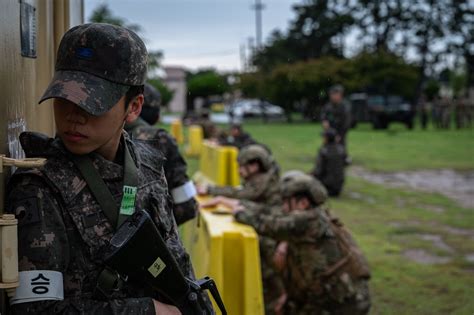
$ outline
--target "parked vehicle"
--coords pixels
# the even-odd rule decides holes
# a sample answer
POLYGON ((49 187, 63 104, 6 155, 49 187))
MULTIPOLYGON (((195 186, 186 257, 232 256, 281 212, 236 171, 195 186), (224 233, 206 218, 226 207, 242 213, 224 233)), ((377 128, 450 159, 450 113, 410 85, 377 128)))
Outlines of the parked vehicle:
POLYGON ((356 126, 358 122, 371 122, 374 129, 386 129, 391 122, 403 122, 407 127, 412 130, 415 113, 411 105, 400 96, 396 95, 390 95, 386 96, 382 95, 369 95, 365 93, 356 93, 350 95, 352 120, 352 127, 356 126))
POLYGON ((261 117, 265 115, 269 118, 282 118, 284 114, 283 108, 272 104, 266 101, 262 101, 257 99, 244 99, 235 102, 226 108, 226 112, 232 115, 236 118, 261 117))
POLYGON ((403 122, 408 128, 412 130, 415 113, 411 105, 400 96, 394 95, 385 96, 381 95, 368 96, 367 103, 367 107, 374 129, 386 129, 391 122, 403 122))
POLYGON ((365 93, 355 93, 348 96, 351 104, 351 128, 355 128, 358 122, 366 122, 370 121, 370 116, 367 104, 368 95, 365 93))

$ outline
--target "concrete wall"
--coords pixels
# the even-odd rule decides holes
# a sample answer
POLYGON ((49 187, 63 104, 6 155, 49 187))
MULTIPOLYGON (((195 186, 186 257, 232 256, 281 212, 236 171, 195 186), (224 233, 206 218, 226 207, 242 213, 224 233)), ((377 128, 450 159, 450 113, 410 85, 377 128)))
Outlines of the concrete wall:
MULTIPOLYGON (((46 102, 38 107, 37 102, 53 75, 57 48, 62 36, 70 27, 83 22, 83 0, 1 0, 0 22, 0 93, 2 100, 0 107, 0 154, 6 154, 13 157, 22 157, 22 152, 19 147, 17 139, 19 133, 25 130, 31 130, 43 132, 51 136, 54 135, 54 123, 51 102, 46 102), (22 3, 30 4, 35 10, 33 15, 36 19, 35 28, 30 28, 31 31, 36 33, 36 58, 22 56, 21 51, 20 14, 22 3)), ((34 36, 30 36, 30 44, 32 41, 34 36)))
POLYGON ((186 98, 187 92, 186 77, 186 73, 184 69, 179 67, 163 67, 167 77, 164 78, 164 83, 170 90, 174 91, 173 99, 171 101, 168 106, 171 112, 185 112, 186 108, 186 98))

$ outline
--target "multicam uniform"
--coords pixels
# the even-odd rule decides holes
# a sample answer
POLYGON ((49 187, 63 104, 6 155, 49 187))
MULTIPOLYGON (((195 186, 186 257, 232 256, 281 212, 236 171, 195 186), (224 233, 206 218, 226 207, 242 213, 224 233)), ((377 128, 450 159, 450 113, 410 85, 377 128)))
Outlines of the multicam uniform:
POLYGON ((187 166, 186 162, 180 153, 175 140, 166 130, 152 127, 139 117, 135 122, 126 125, 125 130, 136 139, 145 140, 156 140, 160 143, 158 147, 164 156, 165 160, 163 166, 168 186, 174 202, 173 208, 175 219, 178 225, 192 219, 196 216, 198 209, 198 204, 194 197, 195 193, 194 185, 190 180, 187 174, 187 166))
MULTIPOLYGON (((36 270, 40 273, 33 279, 25 278, 21 284, 26 286, 40 275, 50 281, 50 290, 64 286, 64 300, 57 297, 47 300, 46 295, 39 301, 32 303, 20 296, 14 297, 12 308, 12 314, 155 314, 152 298, 161 299, 156 293, 146 290, 143 286, 131 283, 127 283, 121 288, 107 296, 99 294, 97 288, 99 274, 104 268, 103 253, 114 233, 113 229, 79 171, 72 161, 72 155, 65 148, 59 139, 50 139, 45 136, 24 132, 21 136, 21 143, 28 157, 44 157, 48 159, 46 165, 40 169, 26 170, 17 170, 10 180, 8 190, 7 209, 16 215, 19 221, 19 263, 21 272, 36 270), (63 280, 50 277, 54 270, 60 273, 63 280)), ((131 141, 125 133, 117 156, 124 152, 122 145, 126 144, 137 166, 139 182, 136 198, 136 209, 144 209, 150 213, 166 243, 185 275, 194 278, 190 260, 179 239, 176 224, 170 209, 166 183, 162 167, 164 161, 156 144, 143 141, 131 141)), ((92 152, 90 156, 95 167, 114 197, 118 209, 123 193, 123 164, 109 161, 92 152)))
POLYGON ((266 235, 281 241, 288 241, 287 266, 284 277, 288 298, 285 314, 302 314, 306 315, 328 314, 366 314, 370 307, 370 301, 367 280, 370 276, 366 261, 352 238, 339 221, 333 218, 325 211, 319 208, 308 210, 297 210, 281 216, 273 216, 263 215, 259 205, 247 206, 247 211, 236 214, 236 220, 253 226, 259 234, 266 235))
MULTIPOLYGON (((208 193, 212 195, 218 195, 242 200, 244 204, 248 201, 258 203, 264 205, 261 209, 266 215, 274 215, 276 210, 278 212, 282 202, 279 189, 279 168, 277 164, 271 156, 267 148, 261 145, 249 145, 239 152, 239 164, 246 164, 241 160, 251 160, 254 158, 248 158, 248 153, 259 153, 261 162, 265 165, 263 172, 257 173, 252 175, 246 179, 241 188, 230 187, 209 187, 208 193), (245 155, 244 159, 241 158, 245 155)), ((273 239, 268 237, 260 236, 259 239, 261 264, 266 314, 273 314, 274 304, 276 300, 284 291, 284 287, 280 277, 273 266, 273 256, 278 243, 273 239)))
POLYGON ((279 189, 278 187, 279 177, 273 169, 264 173, 258 173, 251 176, 250 178, 246 179, 241 188, 228 186, 220 187, 209 187, 207 192, 211 195, 217 196, 217 195, 231 198, 247 200, 265 204, 269 206, 277 205, 281 205, 281 198, 279 195, 279 189))

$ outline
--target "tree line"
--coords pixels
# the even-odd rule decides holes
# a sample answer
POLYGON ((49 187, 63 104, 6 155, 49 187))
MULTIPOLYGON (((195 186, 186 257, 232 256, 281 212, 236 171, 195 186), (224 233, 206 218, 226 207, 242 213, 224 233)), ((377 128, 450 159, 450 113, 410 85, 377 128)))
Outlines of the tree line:
POLYGON ((362 91, 399 94, 415 103, 425 90, 433 91, 433 80, 448 67, 453 67, 465 77, 463 81, 465 93, 474 83, 474 10, 473 2, 457 0, 305 0, 293 6, 295 16, 286 31, 275 30, 263 47, 254 53, 252 60, 254 70, 241 75, 241 89, 248 97, 263 97, 283 106, 288 112, 299 106, 316 108, 324 98, 327 87, 334 83, 342 83, 351 91, 362 91))

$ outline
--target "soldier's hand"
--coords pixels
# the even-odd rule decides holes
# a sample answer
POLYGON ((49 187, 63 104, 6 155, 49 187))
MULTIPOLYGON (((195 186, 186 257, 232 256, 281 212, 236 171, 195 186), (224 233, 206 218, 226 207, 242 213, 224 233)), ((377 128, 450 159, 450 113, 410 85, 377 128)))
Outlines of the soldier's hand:
POLYGON ((287 252, 288 248, 288 243, 286 242, 280 242, 278 245, 273 258, 273 262, 275 266, 276 269, 281 272, 285 269, 286 265, 287 252))
POLYGON ((200 195, 207 195, 208 193, 208 186, 206 185, 201 185, 196 187, 197 193, 200 195))
POLYGON ((287 301, 287 294, 285 293, 283 293, 278 299, 274 307, 275 313, 277 315, 283 315, 284 313, 284 307, 287 301))
POLYGON ((179 309, 172 305, 165 304, 160 302, 156 300, 153 300, 155 311, 156 315, 179 315, 183 314, 179 311, 179 309))
POLYGON ((322 122, 323 129, 326 130, 330 128, 330 126, 329 121, 325 120, 322 122))

